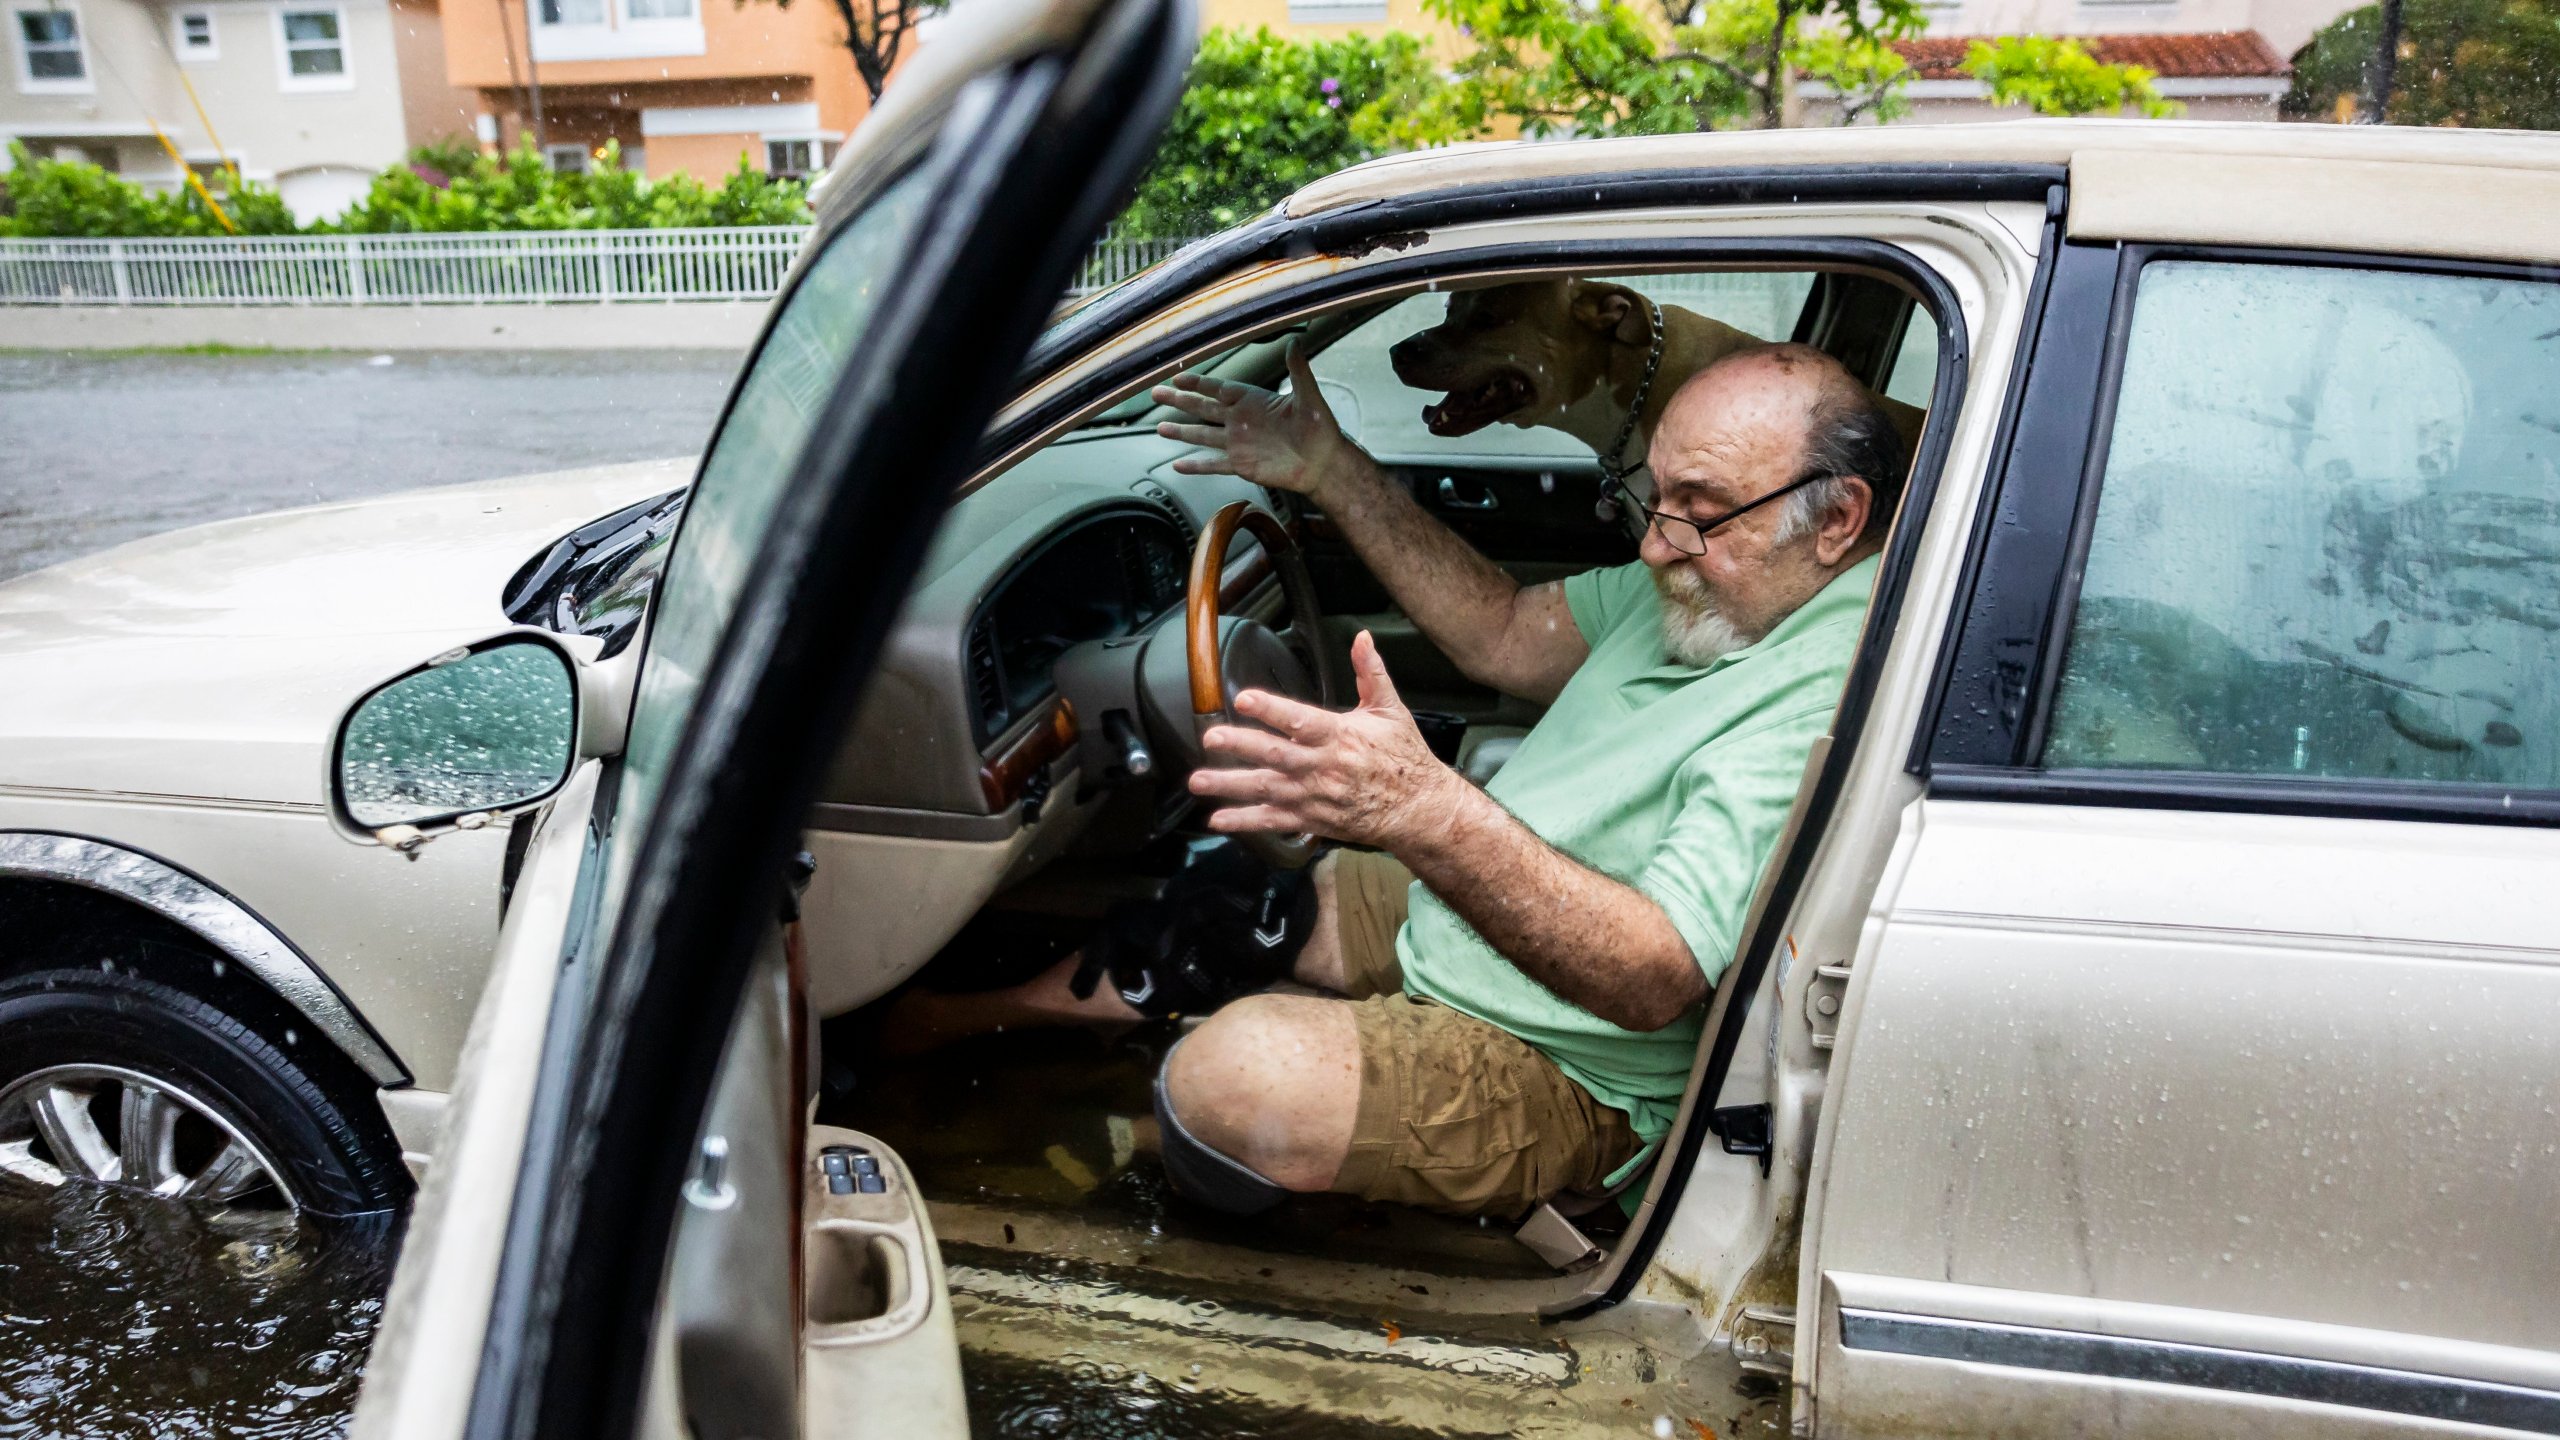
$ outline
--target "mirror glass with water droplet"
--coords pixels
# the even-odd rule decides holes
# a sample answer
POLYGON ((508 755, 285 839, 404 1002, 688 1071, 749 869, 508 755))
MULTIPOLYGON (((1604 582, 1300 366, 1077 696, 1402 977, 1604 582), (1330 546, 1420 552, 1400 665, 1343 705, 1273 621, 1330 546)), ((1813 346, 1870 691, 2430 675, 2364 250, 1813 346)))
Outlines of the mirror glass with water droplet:
POLYGON ((367 829, 436 823, 533 802, 552 792, 567 776, 574 750, 575 678, 557 651, 534 640, 506 641, 406 677, 372 694, 350 718, 338 759, 338 782, 349 817, 367 829))

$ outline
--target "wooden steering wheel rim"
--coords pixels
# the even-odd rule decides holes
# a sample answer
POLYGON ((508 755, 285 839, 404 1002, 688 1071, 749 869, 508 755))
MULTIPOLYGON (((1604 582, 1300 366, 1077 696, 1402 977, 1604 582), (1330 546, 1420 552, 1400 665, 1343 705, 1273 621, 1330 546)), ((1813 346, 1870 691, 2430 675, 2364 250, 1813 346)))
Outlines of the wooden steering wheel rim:
MULTIPOLYGON (((1274 517, 1240 500, 1221 508, 1211 519, 1194 549, 1186 598, 1186 646, 1191 703, 1195 718, 1223 715, 1227 708, 1219 643, 1220 597, 1228 550, 1238 529, 1247 530, 1262 542, 1291 605, 1294 624, 1313 626, 1315 614, 1313 588, 1292 538, 1274 517)), ((1320 653, 1309 657, 1323 704, 1330 706, 1335 700, 1333 679, 1320 653)))

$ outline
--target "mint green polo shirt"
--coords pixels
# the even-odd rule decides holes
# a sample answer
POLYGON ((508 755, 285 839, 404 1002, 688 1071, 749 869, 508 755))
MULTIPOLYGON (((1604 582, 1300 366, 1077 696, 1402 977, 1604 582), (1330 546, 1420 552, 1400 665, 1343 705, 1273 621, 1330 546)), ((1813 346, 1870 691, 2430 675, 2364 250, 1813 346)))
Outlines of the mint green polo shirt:
MULTIPOLYGON (((1877 567, 1872 556, 1839 575, 1761 640, 1699 669, 1664 658, 1659 595, 1643 563, 1583 573, 1565 581, 1567 603, 1591 653, 1487 789, 1530 830, 1584 864, 1638 888, 1662 908, 1712 985, 1732 961, 1750 900, 1796 799, 1810 747, 1827 731, 1842 693, 1877 567)), ((1657 1032, 1638 1034, 1605 1021, 1538 984, 1497 953, 1428 888, 1416 882, 1396 944, 1406 989, 1498 1026, 1535 1046, 1603 1104, 1622 1110, 1648 1145, 1668 1132, 1702 1031, 1700 1009, 1657 1032)))

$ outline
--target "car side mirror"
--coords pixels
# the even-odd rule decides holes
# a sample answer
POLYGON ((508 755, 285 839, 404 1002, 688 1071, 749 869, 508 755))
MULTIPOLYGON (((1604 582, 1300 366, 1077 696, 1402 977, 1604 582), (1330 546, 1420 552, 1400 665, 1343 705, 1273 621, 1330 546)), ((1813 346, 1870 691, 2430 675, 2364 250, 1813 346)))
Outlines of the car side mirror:
POLYGON ((566 782, 576 762, 580 717, 578 666, 565 648, 545 632, 515 631, 445 652, 367 692, 342 718, 331 746, 328 784, 333 821, 347 838, 389 846, 414 856, 426 839, 454 829, 475 829, 548 800, 566 782))

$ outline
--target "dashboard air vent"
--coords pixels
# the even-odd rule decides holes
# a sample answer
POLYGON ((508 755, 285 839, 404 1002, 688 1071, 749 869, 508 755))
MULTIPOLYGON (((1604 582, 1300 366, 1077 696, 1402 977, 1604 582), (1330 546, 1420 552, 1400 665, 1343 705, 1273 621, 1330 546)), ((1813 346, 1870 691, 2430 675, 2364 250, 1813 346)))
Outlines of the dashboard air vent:
POLYGON ((992 737, 1002 731, 1010 718, 1005 687, 1002 680, 993 625, 992 616, 982 616, 971 628, 967 654, 967 663, 970 692, 982 737, 992 737))
POLYGON ((1166 489, 1151 481, 1138 481, 1134 487, 1139 494, 1166 512, 1182 533, 1186 551, 1197 542, 1198 532, 1188 513, 1166 489))

